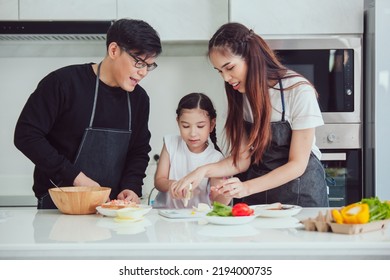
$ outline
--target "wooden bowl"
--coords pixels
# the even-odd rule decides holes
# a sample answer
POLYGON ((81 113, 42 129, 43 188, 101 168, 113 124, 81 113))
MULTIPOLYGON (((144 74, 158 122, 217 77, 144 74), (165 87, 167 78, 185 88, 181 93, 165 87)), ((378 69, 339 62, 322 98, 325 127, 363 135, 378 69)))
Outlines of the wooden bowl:
POLYGON ((61 187, 61 191, 59 188, 53 188, 49 189, 49 193, 53 201, 56 206, 62 213, 67 214, 79 215, 88 214, 92 214, 96 213, 96 207, 107 201, 112 188, 104 187, 85 187, 81 186, 79 187, 61 187))

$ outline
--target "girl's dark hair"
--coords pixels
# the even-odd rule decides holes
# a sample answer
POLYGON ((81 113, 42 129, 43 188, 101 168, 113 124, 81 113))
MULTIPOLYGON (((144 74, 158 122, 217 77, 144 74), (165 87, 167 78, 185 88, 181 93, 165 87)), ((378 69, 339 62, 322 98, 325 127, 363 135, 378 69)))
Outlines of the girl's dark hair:
MULTIPOLYGON (((263 154, 270 142, 272 134, 271 131, 271 113, 272 109, 269 94, 269 88, 274 86, 277 81, 284 78, 301 75, 286 75, 288 69, 281 64, 275 54, 263 39, 245 26, 239 23, 228 23, 221 26, 212 37, 209 41, 208 50, 208 57, 215 51, 224 55, 235 55, 244 59, 247 66, 247 72, 245 94, 250 104, 253 115, 253 125, 248 137, 248 149, 253 159, 256 163, 260 162, 263 154)), ((235 90, 225 81, 225 87, 228 103, 228 114, 225 125, 225 129, 228 145, 230 148, 234 164, 236 164, 238 159, 242 140, 242 135, 246 134, 243 115, 243 94, 235 90)))
POLYGON ((160 39, 158 34, 156 30, 152 28, 149 24, 144 21, 140 20, 132 19, 121 19, 116 21, 112 24, 108 30, 106 38, 106 45, 107 49, 112 42, 116 42, 119 46, 128 50, 132 50, 136 56, 142 55, 146 55, 146 59, 149 57, 156 57, 162 52, 162 48, 160 39))
MULTIPOLYGON (((217 117, 216 111, 210 98, 206 95, 202 93, 191 93, 181 98, 181 99, 176 110, 177 117, 180 117, 183 109, 196 109, 198 108, 202 110, 206 111, 211 121, 217 117)), ((222 153, 220 149, 217 144, 216 125, 215 125, 213 130, 210 134, 210 138, 214 145, 215 149, 222 153)))

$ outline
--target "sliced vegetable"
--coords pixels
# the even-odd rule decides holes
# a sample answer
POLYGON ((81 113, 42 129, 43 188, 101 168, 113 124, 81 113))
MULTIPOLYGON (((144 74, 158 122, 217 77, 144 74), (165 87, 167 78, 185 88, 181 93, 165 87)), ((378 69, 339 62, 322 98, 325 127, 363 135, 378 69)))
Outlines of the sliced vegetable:
POLYGON ((232 215, 235 216, 248 216, 253 215, 254 211, 253 209, 249 207, 246 203, 238 203, 234 205, 232 209, 232 215))
POLYGON ((359 202, 345 206, 339 210, 335 209, 332 210, 332 216, 336 223, 341 224, 364 224, 368 222, 369 222, 370 216, 369 208, 368 204, 359 202))
POLYGON ((332 216, 335 222, 341 224, 362 224, 374 221, 382 220, 386 219, 390 219, 390 204, 385 201, 385 202, 380 201, 376 196, 372 198, 364 198, 359 202, 348 205, 344 207, 339 210, 335 209, 332 210, 332 216))
POLYGON ((208 216, 232 216, 232 207, 230 206, 225 205, 221 203, 214 201, 213 206, 213 207, 212 211, 206 214, 208 216))
POLYGON ((331 213, 332 213, 332 216, 335 222, 339 224, 343 224, 344 222, 344 220, 339 210, 335 209, 333 209, 331 213))
POLYGON ((341 215, 345 224, 364 224, 368 222, 369 222, 370 215, 369 208, 368 204, 364 203, 355 203, 345 207, 340 210, 341 215))
POLYGON ((368 204, 369 208, 370 216, 370 222, 379 220, 390 219, 390 204, 385 201, 385 202, 379 201, 381 200, 377 197, 374 197, 370 198, 363 198, 360 203, 364 203, 368 204))

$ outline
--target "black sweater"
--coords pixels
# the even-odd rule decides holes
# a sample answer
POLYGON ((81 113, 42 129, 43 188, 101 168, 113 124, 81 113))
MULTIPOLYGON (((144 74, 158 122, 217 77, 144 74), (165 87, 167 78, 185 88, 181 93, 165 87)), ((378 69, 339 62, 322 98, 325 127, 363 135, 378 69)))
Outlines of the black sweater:
MULTIPOLYGON (((72 185, 75 178, 81 171, 72 164, 81 141, 84 131, 89 125, 93 105, 96 77, 91 64, 66 66, 49 74, 41 80, 37 88, 30 96, 21 113, 16 125, 14 141, 16 147, 35 164, 33 189, 38 199, 47 193, 49 188, 53 187, 49 180, 50 178, 65 185, 72 185)), ((120 189, 131 189, 141 197, 143 180, 149 160, 148 154, 151 149, 149 144, 151 135, 148 126, 150 105, 148 96, 144 89, 137 84, 133 92, 129 93, 131 104, 131 118, 132 135, 129 145, 126 165, 121 178, 120 189)), ((116 87, 110 87, 100 81, 99 90, 93 127, 123 129, 128 129, 128 109, 126 91, 116 87)))

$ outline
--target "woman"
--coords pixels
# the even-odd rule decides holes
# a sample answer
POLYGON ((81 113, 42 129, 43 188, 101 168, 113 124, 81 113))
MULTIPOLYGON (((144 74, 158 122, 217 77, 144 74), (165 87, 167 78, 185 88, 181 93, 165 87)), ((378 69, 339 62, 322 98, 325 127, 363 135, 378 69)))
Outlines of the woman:
POLYGON ((191 184, 196 187, 203 177, 227 177, 239 174, 241 175, 224 180, 214 188, 228 197, 239 198, 249 204, 260 204, 278 202, 309 207, 328 207, 327 191, 324 168, 319 160, 321 154, 315 143, 315 128, 323 124, 315 89, 304 77, 288 69, 279 62, 275 54, 261 37, 239 23, 229 23, 220 27, 210 40, 208 56, 215 69, 219 72, 224 80, 228 103, 228 112, 225 129, 230 152, 230 156, 219 162, 202 166, 178 181, 173 190, 178 196, 191 184))

